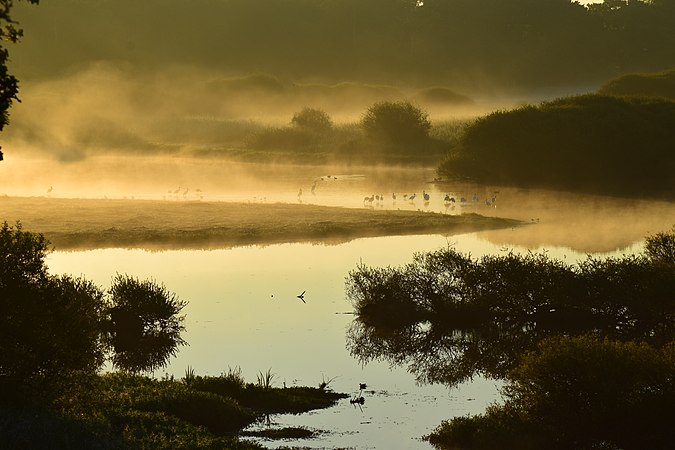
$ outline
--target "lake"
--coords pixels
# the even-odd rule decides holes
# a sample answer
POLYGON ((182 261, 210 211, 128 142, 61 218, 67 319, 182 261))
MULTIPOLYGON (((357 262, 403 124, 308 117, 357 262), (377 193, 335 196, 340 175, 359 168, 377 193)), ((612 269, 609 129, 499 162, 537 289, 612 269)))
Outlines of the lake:
MULTIPOLYGON (((331 408, 300 415, 280 415, 269 418, 274 427, 299 426, 326 431, 314 440, 263 441, 267 447, 304 446, 315 448, 343 447, 361 449, 431 449, 421 437, 452 416, 482 413, 489 403, 500 400, 498 381, 477 378, 456 388, 417 385, 405 367, 390 367, 386 361, 370 363, 362 367, 346 350, 345 333, 354 316, 345 296, 345 277, 360 264, 371 266, 396 266, 410 263, 414 254, 450 246, 475 257, 502 252, 546 251, 549 255, 573 263, 589 255, 606 257, 640 252, 645 235, 667 230, 675 223, 675 205, 666 202, 635 200, 455 183, 433 183, 433 170, 384 170, 332 171, 303 167, 301 172, 275 172, 276 184, 257 185, 249 180, 245 190, 229 189, 225 180, 219 191, 209 175, 199 193, 207 199, 270 202, 299 202, 361 208, 400 208, 456 214, 467 212, 517 218, 529 225, 512 229, 457 235, 400 236, 360 239, 337 245, 311 243, 240 247, 199 251, 153 251, 118 249, 51 253, 46 261, 51 273, 81 275, 105 288, 117 272, 156 280, 190 304, 185 308, 187 332, 183 335, 190 346, 183 347, 167 368, 153 375, 182 377, 189 366, 199 375, 218 375, 238 366, 246 380, 255 383, 257 374, 272 369, 274 386, 317 385, 330 379, 330 389, 357 396, 360 383, 366 383, 365 405, 352 405, 347 398, 331 408), (363 201, 365 197, 377 194, 385 198, 377 202, 363 201), (403 194, 416 193, 416 200, 403 199, 403 194), (422 191, 431 194, 429 202, 423 202, 422 191), (454 203, 444 201, 445 193, 455 198, 454 203), (305 304, 296 296, 305 291, 305 304)), ((128 196, 164 198, 168 201, 201 201, 191 192, 150 192, 145 189, 124 194, 128 196)), ((257 173, 255 178, 272 177, 273 173, 257 173)))

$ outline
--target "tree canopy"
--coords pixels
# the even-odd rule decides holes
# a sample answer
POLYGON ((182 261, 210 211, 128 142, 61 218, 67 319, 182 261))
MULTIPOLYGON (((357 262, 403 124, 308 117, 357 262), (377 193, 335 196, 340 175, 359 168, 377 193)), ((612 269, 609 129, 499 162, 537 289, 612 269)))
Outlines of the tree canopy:
POLYGON ((366 136, 374 141, 390 146, 401 146, 423 144, 428 138, 431 123, 426 112, 409 102, 403 101, 398 102, 388 101, 374 103, 366 112, 361 119, 361 125, 365 132, 366 136))
POLYGON ((632 96, 643 97, 663 97, 675 102, 675 70, 670 70, 664 72, 627 74, 610 80, 603 85, 597 92, 602 95, 632 96))

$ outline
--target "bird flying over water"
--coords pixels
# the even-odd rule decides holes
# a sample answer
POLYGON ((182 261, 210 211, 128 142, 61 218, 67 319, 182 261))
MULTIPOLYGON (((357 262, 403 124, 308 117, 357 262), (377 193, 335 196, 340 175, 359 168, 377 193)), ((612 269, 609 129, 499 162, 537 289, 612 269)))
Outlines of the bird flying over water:
POLYGON ((296 297, 303 301, 303 303, 306 303, 304 299, 304 295, 306 291, 304 291, 299 295, 296 297))

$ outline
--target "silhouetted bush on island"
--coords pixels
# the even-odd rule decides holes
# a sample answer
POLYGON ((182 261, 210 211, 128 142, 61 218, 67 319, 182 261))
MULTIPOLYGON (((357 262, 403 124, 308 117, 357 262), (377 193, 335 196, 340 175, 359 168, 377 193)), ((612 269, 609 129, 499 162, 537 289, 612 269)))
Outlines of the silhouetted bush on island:
POLYGON ((439 130, 448 127, 444 124, 433 126, 426 111, 408 101, 380 101, 372 104, 364 113, 358 124, 334 126, 329 115, 320 109, 306 107, 294 114, 289 126, 271 127, 257 132, 250 137, 249 145, 253 150, 266 152, 248 156, 263 162, 329 163, 396 164, 435 166, 446 153, 449 146, 448 138, 452 139, 453 132, 449 135, 440 135, 439 130))
POLYGON ((478 119, 468 126, 459 143, 439 168, 439 173, 449 177, 468 177, 481 182, 610 194, 675 198, 675 133, 671 130, 675 119, 675 102, 652 98, 620 98, 592 94, 558 99, 535 106, 526 106, 510 111, 498 111, 478 119))

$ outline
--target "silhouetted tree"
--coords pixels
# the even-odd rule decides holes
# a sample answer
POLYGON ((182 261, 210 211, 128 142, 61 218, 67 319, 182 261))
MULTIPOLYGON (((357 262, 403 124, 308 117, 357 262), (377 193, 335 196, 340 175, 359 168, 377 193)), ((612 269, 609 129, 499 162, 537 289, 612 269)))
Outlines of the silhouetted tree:
POLYGON ((114 350, 111 358, 114 366, 130 372, 151 371, 166 365, 170 357, 176 354, 179 346, 187 343, 180 337, 185 328, 182 324, 184 317, 177 314, 188 304, 166 290, 164 286, 151 281, 141 281, 127 275, 116 275, 109 292, 111 305, 108 311, 110 318, 109 332, 107 339, 114 350))
POLYGON ((645 254, 654 261, 675 266, 675 227, 668 233, 662 232, 649 237, 646 241, 645 246, 645 254))
POLYGON ((79 370, 94 371, 99 369, 104 359, 104 349, 99 339, 100 329, 99 319, 102 306, 102 292, 90 282, 65 276, 57 277, 48 275, 44 260, 49 244, 42 235, 23 231, 20 222, 11 228, 5 221, 0 230, 0 385, 23 385, 48 394, 48 387, 57 384, 61 378, 70 372, 79 370))
POLYGON ((376 103, 368 108, 361 120, 361 124, 368 138, 379 143, 396 146, 426 143, 431 126, 427 113, 409 102, 402 101, 398 102, 385 101, 376 103))
POLYGON ((480 118, 468 126, 457 145, 438 169, 445 176, 465 176, 482 182, 564 189, 585 192, 672 197, 675 193, 675 161, 672 157, 672 150, 675 146, 675 135, 670 131, 675 117, 675 103, 664 99, 603 96, 591 94, 557 99, 536 106, 528 105, 508 111, 497 111, 480 118))
POLYGON ((299 112, 295 113, 291 121, 292 124, 298 127, 304 128, 317 133, 323 133, 329 131, 333 125, 329 115, 325 111, 318 109, 306 107, 299 112))
POLYGON ((675 100, 675 70, 665 71, 666 72, 632 74, 628 74, 612 79, 604 84, 598 91, 599 94, 604 95, 629 96, 646 97, 662 97, 670 99, 671 101, 675 100))

